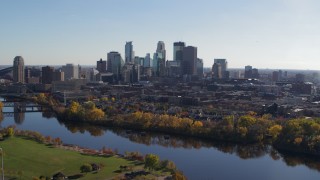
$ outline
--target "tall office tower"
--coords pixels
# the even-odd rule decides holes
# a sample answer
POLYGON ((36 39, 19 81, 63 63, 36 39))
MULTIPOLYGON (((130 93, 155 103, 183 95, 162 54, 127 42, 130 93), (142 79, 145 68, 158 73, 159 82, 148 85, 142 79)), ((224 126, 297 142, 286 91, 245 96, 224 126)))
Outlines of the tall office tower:
POLYGON ((128 41, 130 42, 126 42, 125 47, 125 63, 133 63, 134 57, 134 53, 133 48, 132 41, 128 41))
POLYGON ((185 47, 185 43, 183 42, 174 42, 174 46, 173 57, 173 61, 176 61, 181 62, 183 57, 183 48, 185 47))
POLYGON ((14 58, 13 67, 13 80, 14 82, 25 83, 25 73, 24 64, 24 60, 21 56, 17 56, 14 58))
POLYGON ((189 46, 183 48, 183 53, 181 64, 181 71, 182 75, 197 75, 197 47, 189 46))
POLYGON ((257 68, 253 68, 252 71, 252 78, 254 78, 259 79, 260 77, 260 76, 259 72, 257 68))
POLYGON ((153 73, 155 76, 159 76, 160 73, 159 66, 160 68, 159 64, 158 53, 154 53, 153 55, 153 59, 152 64, 153 73))
POLYGON ((218 79, 224 79, 229 78, 229 72, 227 70, 227 63, 226 59, 214 59, 214 63, 212 68, 213 78, 218 79))
POLYGON ((165 45, 163 41, 159 41, 157 45, 157 49, 156 51, 158 60, 157 60, 159 65, 158 68, 159 68, 159 72, 158 75, 161 76, 165 76, 166 72, 165 66, 166 60, 166 54, 165 45))
POLYGON ((151 67, 151 60, 150 53, 147 53, 144 59, 143 67, 151 67))
POLYGON ((144 57, 135 56, 134 59, 134 64, 136 64, 142 66, 143 66, 144 61, 144 57))
POLYGON ((62 66, 62 70, 64 73, 65 80, 75 79, 79 79, 79 66, 76 66, 72 64, 67 64, 64 66, 62 66))
POLYGON ((55 70, 53 73, 53 81, 64 81, 64 72, 61 70, 55 70))
POLYGON ((140 81, 140 66, 135 64, 130 63, 126 63, 123 67, 122 72, 122 78, 123 82, 128 83, 134 83, 140 81))
POLYGON ((197 61, 196 65, 197 69, 197 73, 198 77, 202 78, 203 76, 204 71, 203 70, 203 60, 198 58, 197 61))
POLYGON ((54 77, 54 67, 46 66, 44 67, 42 67, 42 84, 51 84, 54 78, 53 75, 54 77))
POLYGON ((107 70, 107 61, 100 59, 101 60, 97 61, 97 70, 101 73, 105 73, 107 70))
POLYGON ((252 70, 252 66, 248 65, 244 67, 246 68, 245 69, 244 78, 252 78, 252 74, 253 74, 252 70))
POLYGON ((112 51, 107 54, 107 64, 108 64, 107 68, 107 72, 109 72, 113 73, 116 79, 119 80, 121 75, 121 70, 124 64, 123 60, 120 54, 120 53, 112 51))

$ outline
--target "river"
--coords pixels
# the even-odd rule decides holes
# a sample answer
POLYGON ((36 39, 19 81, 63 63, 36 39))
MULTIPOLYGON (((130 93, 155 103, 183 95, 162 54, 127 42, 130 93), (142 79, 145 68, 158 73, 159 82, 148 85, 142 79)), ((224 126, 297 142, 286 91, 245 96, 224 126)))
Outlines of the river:
MULTIPOLYGON (((4 118, 1 123, 1 127, 6 127, 10 125, 15 125, 18 129, 38 131, 46 136, 56 137, 60 137, 64 143, 73 144, 96 149, 100 149, 104 146, 109 148, 116 149, 121 153, 128 151, 138 151, 144 154, 151 153, 159 155, 161 159, 168 159, 174 161, 177 166, 189 179, 228 180, 238 179, 281 180, 287 179, 294 180, 311 180, 320 178, 320 160, 313 158, 292 155, 278 152, 269 146, 255 145, 248 146, 205 141, 193 138, 185 138, 171 135, 168 139, 165 134, 150 133, 142 134, 119 129, 110 129, 82 124, 74 125, 60 122, 49 113, 33 112, 27 113, 4 114, 4 118)), ((5 112, 12 112, 13 108, 7 107, 2 110, 5 112)))

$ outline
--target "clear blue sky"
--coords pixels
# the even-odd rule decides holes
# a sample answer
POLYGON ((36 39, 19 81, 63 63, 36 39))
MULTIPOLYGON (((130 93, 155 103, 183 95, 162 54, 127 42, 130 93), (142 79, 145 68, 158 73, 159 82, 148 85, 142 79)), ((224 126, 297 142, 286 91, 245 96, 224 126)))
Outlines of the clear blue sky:
POLYGON ((259 68, 320 69, 320 0, 314 0, 0 0, 0 65, 12 64, 13 59, 17 54, 23 56, 27 65, 56 65, 68 63, 87 65, 93 65, 100 58, 106 59, 108 51, 119 51, 124 57, 124 46, 126 41, 133 41, 135 54, 143 57, 147 53, 155 53, 156 45, 159 40, 164 41, 166 46, 168 59, 172 59, 173 41, 184 41, 188 45, 198 46, 198 57, 204 59, 205 66, 212 66, 214 58, 228 58, 229 67, 242 67, 249 65, 259 68))

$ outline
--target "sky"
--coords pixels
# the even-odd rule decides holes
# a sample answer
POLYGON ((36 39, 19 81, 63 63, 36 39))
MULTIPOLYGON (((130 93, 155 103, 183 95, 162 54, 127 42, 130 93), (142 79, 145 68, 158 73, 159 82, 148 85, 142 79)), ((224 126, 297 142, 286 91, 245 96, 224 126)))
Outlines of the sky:
POLYGON ((107 53, 111 51, 119 51, 124 58, 124 47, 126 41, 133 41, 133 48, 137 56, 144 56, 148 53, 154 54, 158 41, 164 41, 167 53, 167 59, 173 60, 173 42, 182 41, 188 45, 197 47, 199 58, 203 59, 205 67, 211 67, 215 58, 226 58, 230 68, 244 68, 247 64, 257 68, 286 69, 305 69, 320 70, 320 0, 314 0, 0 0, 0 65, 9 65, 13 63, 13 58, 19 55, 23 57, 26 65, 62 65, 68 63, 84 65, 95 65, 100 58, 107 59, 107 53))

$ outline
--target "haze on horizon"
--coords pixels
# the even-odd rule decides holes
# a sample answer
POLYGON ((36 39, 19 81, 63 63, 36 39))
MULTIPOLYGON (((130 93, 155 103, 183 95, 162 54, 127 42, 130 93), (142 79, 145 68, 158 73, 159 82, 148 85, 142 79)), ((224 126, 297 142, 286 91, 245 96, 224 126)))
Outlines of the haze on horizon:
POLYGON ((158 41, 164 41, 167 52, 167 59, 172 60, 173 42, 182 41, 189 45, 198 47, 198 57, 204 59, 204 67, 211 67, 215 58, 227 58, 230 68, 242 68, 246 65, 251 65, 256 68, 311 69, 320 70, 320 64, 320 5, 320 1, 314 0, 227 0, 223 1, 217 0, 201 0, 197 1, 189 0, 97 0, 93 1, 83 0, 57 0, 53 1, 45 0, 12 0, 8 1, 0 1, 0 65, 11 65, 14 57, 20 54, 25 60, 26 65, 61 65, 67 63, 86 65, 93 65, 101 58, 106 59, 108 51, 119 51, 124 58, 124 46, 126 41, 133 41, 135 55, 144 56, 148 53, 154 54, 158 41))

